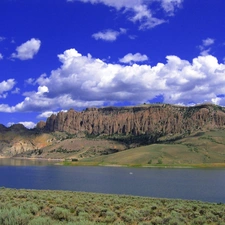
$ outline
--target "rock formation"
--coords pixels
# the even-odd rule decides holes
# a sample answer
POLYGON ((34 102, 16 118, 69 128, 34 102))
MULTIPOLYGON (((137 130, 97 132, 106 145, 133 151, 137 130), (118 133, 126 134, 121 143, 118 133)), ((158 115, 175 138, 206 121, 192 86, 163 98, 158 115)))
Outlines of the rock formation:
POLYGON ((132 135, 137 135, 146 134, 152 135, 157 134, 161 136, 169 134, 176 134, 189 133, 201 129, 207 129, 221 128, 225 126, 225 108, 211 104, 205 104, 192 107, 188 107, 165 104, 155 104, 151 105, 145 105, 133 107, 120 107, 92 108, 88 108, 82 112, 78 112, 72 109, 67 112, 61 112, 56 115, 54 114, 47 119, 46 124, 40 123, 36 126, 50 132, 57 131, 64 131, 73 134, 84 132, 88 134, 99 135, 111 135, 115 134, 132 135))
MULTIPOLYGON (((53 149, 62 148, 62 141, 71 137, 84 138, 85 134, 90 135, 104 135, 108 136, 113 135, 119 135, 113 138, 124 141, 129 147, 136 146, 136 144, 148 144, 156 142, 161 137, 165 137, 165 140, 178 136, 183 137, 197 131, 205 131, 213 129, 220 129, 225 128, 225 108, 211 104, 207 104, 190 107, 179 106, 164 104, 154 104, 152 105, 145 105, 133 107, 116 107, 94 108, 88 108, 80 113, 70 108, 69 111, 51 115, 46 122, 41 121, 37 124, 36 128, 31 130, 27 129, 22 124, 15 124, 8 128, 0 124, 0 156, 4 156, 11 157, 26 152, 32 151, 39 154, 40 149, 46 149, 51 145, 53 149), (65 137, 56 138, 56 133, 65 137), (76 134, 75 136, 71 134, 76 134)), ((64 148, 70 146, 70 150, 74 148, 67 144, 64 148)), ((84 144, 85 139, 81 140, 84 144)), ((72 144, 71 139, 68 143, 72 144)))

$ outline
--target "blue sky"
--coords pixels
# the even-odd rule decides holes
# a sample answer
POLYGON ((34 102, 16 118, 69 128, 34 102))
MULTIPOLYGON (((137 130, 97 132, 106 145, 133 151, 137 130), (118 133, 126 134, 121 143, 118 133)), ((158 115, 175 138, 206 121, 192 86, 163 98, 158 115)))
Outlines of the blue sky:
POLYGON ((30 128, 34 126, 39 120, 44 120, 53 113, 72 108, 79 110, 91 107, 134 105, 145 103, 162 102, 174 104, 190 105, 209 102, 225 106, 225 0, 219 0, 57 0, 0 0, 0 123, 9 126, 14 123, 21 123, 30 128))

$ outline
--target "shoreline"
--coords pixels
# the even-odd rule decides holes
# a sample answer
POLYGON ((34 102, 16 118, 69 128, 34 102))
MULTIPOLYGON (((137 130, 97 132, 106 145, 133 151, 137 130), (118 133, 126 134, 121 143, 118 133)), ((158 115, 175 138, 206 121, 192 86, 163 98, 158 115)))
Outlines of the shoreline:
POLYGON ((66 161, 62 161, 60 165, 65 166, 92 166, 117 167, 139 168, 153 168, 172 169, 211 169, 224 168, 225 170, 225 163, 218 163, 200 164, 180 164, 182 165, 176 164, 175 165, 169 164, 152 165, 140 164, 118 164, 95 162, 88 162, 82 161, 78 162, 66 161))
POLYGON ((75 162, 71 161, 67 161, 66 159, 57 159, 49 158, 21 157, 12 157, 0 156, 0 159, 7 159, 24 160, 39 161, 43 161, 56 162, 56 165, 63 166, 93 166, 112 167, 116 167, 145 168, 153 168, 172 169, 210 169, 225 168, 225 163, 212 163, 202 164, 204 163, 196 164, 173 164, 175 165, 169 164, 150 165, 142 164, 119 164, 109 163, 95 162, 79 161, 75 162))
POLYGON ((19 159, 30 160, 36 161, 34 160, 39 161, 59 161, 57 162, 62 161, 66 160, 64 159, 58 159, 46 158, 42 158, 28 157, 8 157, 0 156, 0 159, 17 159, 15 160, 19 159))

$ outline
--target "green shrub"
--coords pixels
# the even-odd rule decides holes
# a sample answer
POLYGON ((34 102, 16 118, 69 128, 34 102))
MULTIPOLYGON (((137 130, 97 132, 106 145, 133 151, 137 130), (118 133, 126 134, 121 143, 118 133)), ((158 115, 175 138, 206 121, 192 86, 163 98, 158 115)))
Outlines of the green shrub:
POLYGON ((163 224, 163 221, 161 217, 157 216, 155 217, 151 220, 151 224, 154 225, 158 225, 163 224))
POLYGON ((51 218, 47 217, 37 217, 33 219, 27 224, 30 225, 55 225, 57 224, 56 221, 51 220, 51 218))
POLYGON ((26 212, 19 208, 13 208, 9 209, 2 209, 0 215, 0 224, 9 225, 21 225, 28 224, 31 218, 31 215, 27 214, 26 212))
POLYGON ((105 222, 110 223, 114 222, 117 218, 117 217, 116 213, 115 213, 111 211, 107 211, 106 214, 105 222))
POLYGON ((163 164, 162 159, 158 159, 158 163, 156 164, 162 164, 162 162, 163 164))
POLYGON ((0 224, 7 225, 62 225, 66 224, 71 225, 98 225, 109 224, 122 225, 126 224, 137 225, 163 224, 174 225, 185 225, 218 224, 225 224, 225 204, 216 204, 193 201, 158 199, 131 196, 111 195, 58 191, 36 191, 7 189, 0 189, 0 224))
POLYGON ((53 219, 61 221, 66 220, 64 221, 68 221, 69 217, 69 211, 66 209, 60 207, 56 207, 54 210, 53 215, 53 219))

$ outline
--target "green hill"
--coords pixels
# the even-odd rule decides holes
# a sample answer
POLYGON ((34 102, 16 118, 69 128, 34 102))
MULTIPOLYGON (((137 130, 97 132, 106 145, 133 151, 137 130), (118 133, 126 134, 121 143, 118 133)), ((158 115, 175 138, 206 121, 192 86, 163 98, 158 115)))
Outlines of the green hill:
POLYGON ((107 165, 116 165, 139 166, 197 166, 208 167, 225 166, 225 130, 213 130, 215 131, 203 132, 199 132, 187 137, 180 139, 176 140, 165 138, 157 144, 150 145, 133 148, 112 154, 99 156, 97 157, 84 159, 74 164, 84 164, 107 165))

